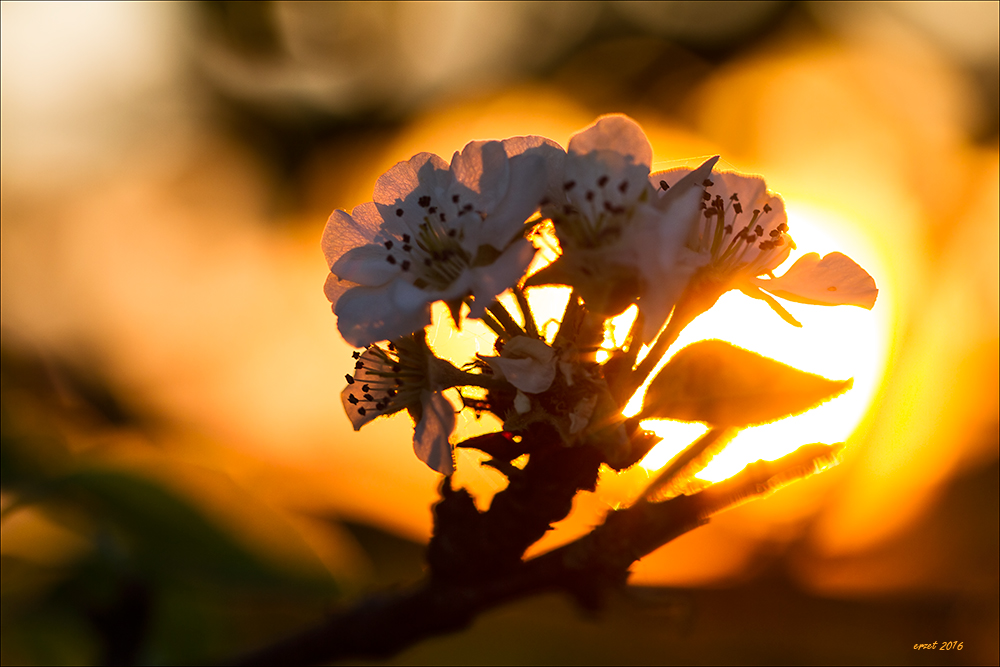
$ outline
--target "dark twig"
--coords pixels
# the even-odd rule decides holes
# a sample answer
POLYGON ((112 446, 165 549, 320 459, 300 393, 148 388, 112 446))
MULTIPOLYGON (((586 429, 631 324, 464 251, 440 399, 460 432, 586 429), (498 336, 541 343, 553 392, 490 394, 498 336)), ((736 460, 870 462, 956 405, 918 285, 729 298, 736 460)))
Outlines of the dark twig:
POLYGON ((808 445, 777 461, 752 463, 737 475, 691 496, 682 495, 658 504, 641 500, 627 509, 610 512, 604 523, 582 538, 496 576, 485 575, 477 580, 458 583, 431 578, 409 589, 368 598, 354 608, 332 614, 322 625, 237 659, 234 664, 253 665, 320 663, 349 658, 386 658, 426 638, 461 630, 469 626, 479 613, 506 602, 554 590, 565 591, 586 607, 599 607, 608 588, 625 583, 630 564, 690 530, 706 523, 711 515, 752 498, 760 497, 835 463, 841 446, 808 445))

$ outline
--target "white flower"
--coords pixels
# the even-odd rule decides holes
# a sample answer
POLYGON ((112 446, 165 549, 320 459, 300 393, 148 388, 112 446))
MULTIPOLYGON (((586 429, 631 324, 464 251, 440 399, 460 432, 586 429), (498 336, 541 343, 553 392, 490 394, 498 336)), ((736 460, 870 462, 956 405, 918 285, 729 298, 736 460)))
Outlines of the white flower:
MULTIPOLYGON (((763 178, 730 172, 713 172, 705 182, 700 223, 692 229, 686 245, 686 263, 701 267, 692 287, 704 301, 699 310, 710 307, 721 294, 731 289, 739 289, 750 296, 764 300, 788 322, 801 326, 780 304, 762 290, 798 302, 825 305, 855 305, 871 309, 878 294, 874 280, 858 265, 841 253, 831 253, 821 260, 816 252, 804 255, 781 278, 774 278, 773 271, 788 258, 795 245, 790 235, 783 200, 767 190, 763 178)), ((668 191, 671 182, 678 183, 690 179, 692 172, 686 169, 676 169, 652 175, 652 180, 661 182, 661 188, 668 191)))
POLYGON ((563 254, 550 266, 529 280, 529 284, 556 282, 572 285, 580 294, 590 310, 602 315, 616 315, 635 302, 645 316, 642 337, 645 342, 655 337, 695 268, 680 261, 680 252, 698 218, 703 182, 717 159, 713 158, 672 189, 660 192, 650 181, 651 146, 640 127, 625 115, 604 116, 572 138, 564 162, 562 182, 550 185, 543 213, 552 219, 563 254))
POLYGON ((348 383, 341 394, 343 406, 355 430, 379 417, 406 409, 416 422, 413 441, 414 450, 418 458, 436 471, 449 476, 454 470, 452 449, 449 439, 455 427, 455 410, 440 390, 451 386, 445 379, 452 365, 432 356, 421 335, 415 335, 384 346, 371 345, 363 352, 355 352, 355 374, 345 376, 348 383))
POLYGON ((394 166, 377 180, 373 201, 356 207, 351 214, 338 210, 331 215, 324 232, 323 249, 331 271, 324 288, 338 318, 338 327, 347 342, 359 346, 415 332, 430 323, 430 304, 438 300, 447 302, 457 320, 462 301, 472 295, 470 316, 478 318, 498 294, 518 282, 536 252, 523 235, 525 220, 537 210, 546 185, 545 160, 540 155, 516 153, 533 145, 530 137, 504 141, 472 142, 453 157, 450 167, 438 156, 424 152, 394 166))
POLYGON ((556 362, 555 351, 543 341, 526 336, 516 336, 505 343, 499 357, 483 357, 497 377, 505 380, 521 392, 536 394, 547 391, 556 377, 556 362))

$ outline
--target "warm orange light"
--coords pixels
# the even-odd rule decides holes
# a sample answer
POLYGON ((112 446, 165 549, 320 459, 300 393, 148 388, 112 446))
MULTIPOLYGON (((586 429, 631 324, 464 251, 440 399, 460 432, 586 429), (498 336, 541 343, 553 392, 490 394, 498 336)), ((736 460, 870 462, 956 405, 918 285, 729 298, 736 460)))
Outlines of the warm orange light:
MULTIPOLYGON (((715 483, 739 472, 746 464, 759 459, 775 460, 804 444, 815 442, 831 443, 846 440, 865 414, 884 372, 891 308, 887 302, 891 297, 877 265, 864 267, 874 275, 881 289, 879 301, 872 312, 852 307, 826 307, 790 304, 789 308, 804 325, 800 330, 783 321, 764 304, 734 291, 723 296, 714 308, 701 316, 685 329, 671 350, 676 351, 695 341, 710 338, 722 339, 801 369, 833 379, 854 378, 854 388, 846 394, 801 415, 765 425, 745 429, 698 477, 715 483)), ((792 234, 800 250, 785 265, 789 266, 800 253, 816 251, 822 254, 839 250, 850 256, 874 256, 862 237, 849 233, 855 226, 840 219, 835 213, 786 197, 792 234)), ((659 426, 646 422, 667 439, 651 452, 640 465, 650 470, 658 470, 701 432, 682 433, 684 437, 693 436, 685 442, 676 423, 659 426)), ((627 413, 638 412, 639 402, 633 400, 627 413)))

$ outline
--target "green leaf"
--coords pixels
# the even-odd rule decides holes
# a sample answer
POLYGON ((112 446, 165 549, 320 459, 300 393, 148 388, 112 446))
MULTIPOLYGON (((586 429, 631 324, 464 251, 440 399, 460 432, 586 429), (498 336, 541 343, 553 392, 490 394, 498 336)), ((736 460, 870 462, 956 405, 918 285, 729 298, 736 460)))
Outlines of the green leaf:
POLYGON ((742 427, 770 422, 803 412, 844 392, 852 386, 852 380, 836 381, 805 372, 719 340, 709 340, 695 343, 679 351, 652 381, 646 394, 640 419, 667 419, 707 423, 714 426, 742 427))
POLYGON ((214 584, 271 588, 309 588, 320 594, 333 592, 333 582, 319 573, 291 572, 258 555, 206 517, 188 501, 152 481, 122 471, 94 469, 74 473, 59 481, 57 494, 79 502, 92 511, 94 516, 113 525, 143 568, 159 577, 209 582, 214 584))

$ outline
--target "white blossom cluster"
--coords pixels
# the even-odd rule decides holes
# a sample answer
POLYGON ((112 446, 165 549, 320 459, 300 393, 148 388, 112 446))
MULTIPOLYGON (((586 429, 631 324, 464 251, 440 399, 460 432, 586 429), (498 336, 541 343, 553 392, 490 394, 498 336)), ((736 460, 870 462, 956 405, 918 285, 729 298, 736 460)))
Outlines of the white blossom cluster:
POLYGON ((624 447, 622 401, 608 388, 634 370, 635 354, 614 355, 602 365, 591 352, 606 320, 635 305, 639 313, 628 345, 635 350, 682 327, 726 291, 737 289, 768 302, 788 321, 798 324, 770 294, 806 304, 873 306, 878 291, 872 278, 844 254, 805 254, 778 278, 772 273, 794 249, 782 200, 759 177, 715 170, 717 156, 694 168, 651 173, 652 149, 640 126, 625 115, 608 115, 573 136, 566 150, 547 138, 532 136, 470 143, 449 162, 424 152, 394 166, 376 181, 373 199, 348 212, 335 210, 325 228, 322 245, 330 270, 325 289, 345 340, 366 350, 356 354, 356 370, 342 394, 344 407, 356 430, 376 417, 407 409, 415 421, 414 449, 422 461, 446 476, 453 471, 454 408, 441 392, 452 387, 484 387, 487 397, 470 407, 494 412, 512 434, 539 421, 552 425, 567 446, 600 436, 604 448, 624 447), (444 301, 459 327, 463 317, 483 319, 498 335, 497 356, 475 359, 462 370, 432 354, 422 332, 430 322, 430 306, 444 301), (559 283, 574 289, 558 335, 549 345, 539 333, 528 308, 522 308, 522 328, 496 299, 510 288, 525 305, 524 287, 559 283), (527 272, 537 251, 530 239, 540 224, 553 227, 560 253, 555 261, 530 277, 527 272))

